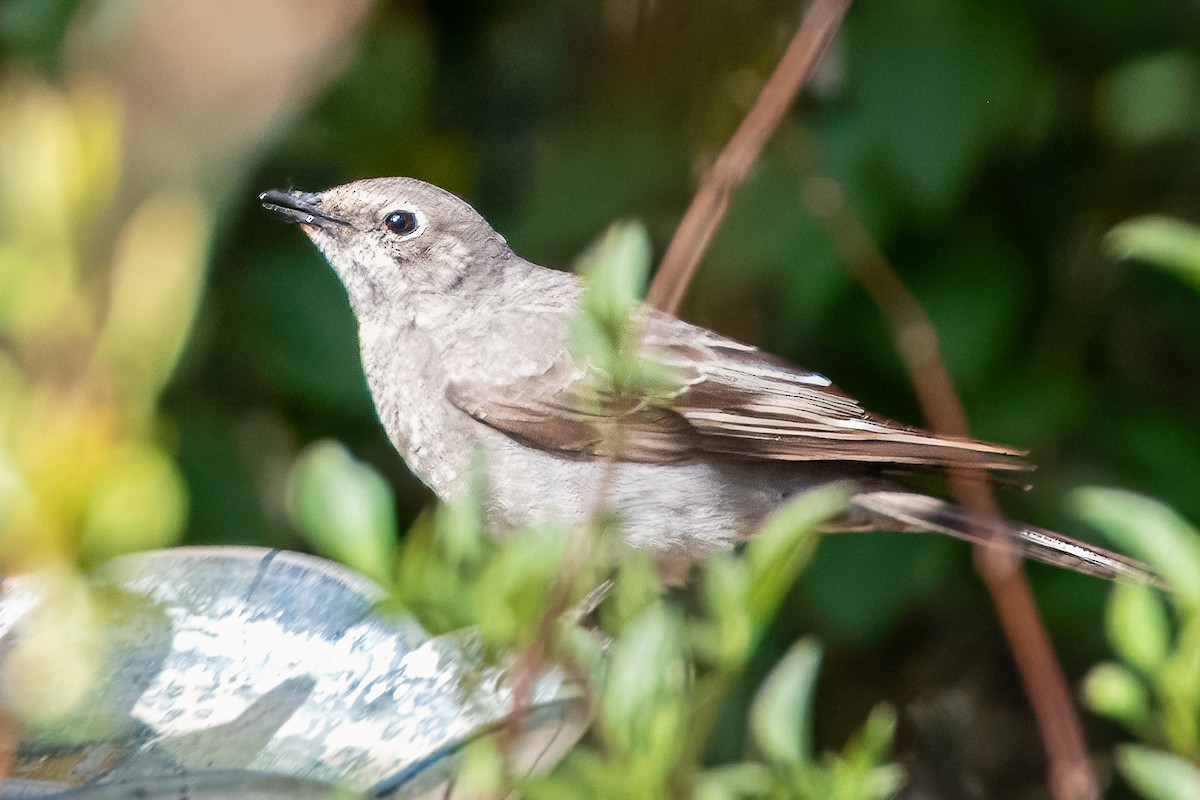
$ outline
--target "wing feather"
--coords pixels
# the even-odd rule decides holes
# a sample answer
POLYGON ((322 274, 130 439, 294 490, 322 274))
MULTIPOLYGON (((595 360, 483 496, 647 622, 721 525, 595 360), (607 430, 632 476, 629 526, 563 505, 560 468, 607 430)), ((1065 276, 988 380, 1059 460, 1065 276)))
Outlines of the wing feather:
POLYGON ((943 437, 872 415, 820 374, 808 371, 746 345, 652 311, 645 321, 641 353, 668 375, 670 385, 617 396, 604 388, 604 378, 594 366, 577 364, 565 344, 539 365, 507 383, 479 385, 468 379, 451 380, 449 399, 473 417, 529 446, 580 458, 617 458, 630 461, 677 462, 713 457, 790 462, 843 462, 999 470, 1029 470, 1022 451, 978 441, 943 437))

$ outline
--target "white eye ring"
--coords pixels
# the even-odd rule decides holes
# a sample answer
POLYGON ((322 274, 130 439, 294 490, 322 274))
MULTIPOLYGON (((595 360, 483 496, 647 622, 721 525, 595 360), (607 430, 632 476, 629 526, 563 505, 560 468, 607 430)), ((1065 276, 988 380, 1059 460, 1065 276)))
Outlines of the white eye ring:
POLYGON ((425 227, 425 218, 417 209, 403 208, 403 207, 388 212, 384 217, 383 221, 384 227, 402 240, 414 238, 422 233, 425 227))

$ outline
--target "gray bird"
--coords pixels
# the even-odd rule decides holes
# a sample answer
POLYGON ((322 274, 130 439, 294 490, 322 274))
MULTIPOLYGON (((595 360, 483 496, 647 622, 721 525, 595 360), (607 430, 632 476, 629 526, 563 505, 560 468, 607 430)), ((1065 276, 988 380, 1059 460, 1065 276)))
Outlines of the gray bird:
POLYGON ((952 502, 906 489, 883 476, 886 471, 1028 470, 1021 451, 986 443, 940 436, 873 416, 826 379, 752 347, 644 306, 637 313, 641 356, 660 367, 670 386, 633 397, 596 395, 597 367, 575 357, 567 341, 568 325, 579 311, 584 288, 578 276, 526 262, 468 203, 441 188, 407 177, 355 181, 320 193, 269 190, 259 197, 265 208, 302 227, 339 275, 357 317, 363 366, 380 420, 410 469, 444 500, 463 491, 480 450, 487 470, 486 517, 496 531, 538 521, 580 522, 593 512, 602 490, 629 546, 652 553, 668 576, 679 579, 690 565, 753 534, 768 515, 792 497, 832 482, 850 482, 855 491, 846 511, 827 526, 831 530, 891 530, 936 532, 984 544, 1002 543, 1024 556, 1105 578, 1127 577, 1154 582, 1152 571, 1133 560, 1034 526, 976 520, 952 502))

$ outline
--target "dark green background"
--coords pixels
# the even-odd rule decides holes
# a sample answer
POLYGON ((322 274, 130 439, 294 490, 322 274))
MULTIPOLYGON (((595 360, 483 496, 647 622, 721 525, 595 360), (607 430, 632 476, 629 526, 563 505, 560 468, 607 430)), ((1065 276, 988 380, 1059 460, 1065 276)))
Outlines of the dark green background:
MULTIPOLYGON (((836 259, 826 230, 804 211, 796 150, 815 140, 821 171, 835 177, 888 256, 932 316, 976 435, 1030 449, 1039 466, 1033 491, 1001 491, 1008 514, 1075 535, 1094 536, 1071 517, 1064 497, 1075 485, 1100 484, 1131 488, 1165 500, 1193 520, 1200 519, 1200 298, 1168 276, 1105 256, 1104 232, 1127 217, 1152 212, 1200 220, 1200 12, 1195 4, 1114 0, 982 3, 971 0, 857 2, 822 72, 740 191, 690 294, 684 316, 822 371, 876 412, 915 424, 921 421, 910 386, 877 310, 836 259)), ((202 309, 191 344, 164 400, 191 493, 190 541, 304 546, 282 516, 278 474, 299 446, 318 437, 338 437, 395 481, 404 522, 431 500, 387 444, 373 413, 358 363, 353 322, 336 279, 297 229, 277 224, 257 207, 255 195, 267 188, 317 189, 359 177, 405 174, 439 183, 470 200, 527 259, 563 267, 615 218, 638 217, 648 225, 660 256, 702 172, 736 125, 798 23, 796 2, 387 2, 378 4, 361 36, 360 50, 329 92, 278 136, 221 220, 202 309), (634 9, 620 25, 612 9, 634 9)), ((829 537, 788 600, 756 666, 762 671, 798 635, 815 630, 828 647, 817 711, 820 741, 837 745, 878 700, 896 704, 903 717, 896 750, 917 785, 940 797, 1037 796, 1043 781, 1038 738, 967 546, 931 536, 880 534, 829 537)), ((1101 618, 1106 586, 1097 580, 1031 565, 1029 574, 1071 680, 1105 654, 1101 618)), ((0 37, 8 54, 53 69, 58 41, 75 4, 15 2, 0 14, 0 37)), ((739 754, 741 726, 730 721, 712 743, 715 758, 739 754)), ((1118 733, 1089 716, 1089 743, 1100 752, 1118 733)))

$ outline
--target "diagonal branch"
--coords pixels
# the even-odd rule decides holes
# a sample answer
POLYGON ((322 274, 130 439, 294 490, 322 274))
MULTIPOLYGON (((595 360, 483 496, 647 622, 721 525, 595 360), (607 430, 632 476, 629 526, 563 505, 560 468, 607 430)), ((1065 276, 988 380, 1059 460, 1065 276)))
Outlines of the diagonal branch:
POLYGON ((699 263, 727 211, 732 193, 743 183, 767 142, 778 128, 789 108, 839 27, 851 0, 814 0, 778 65, 763 87, 756 101, 708 172, 678 226, 647 295, 647 303, 671 314, 676 314, 699 263))
MULTIPOLYGON (((676 231, 649 292, 647 302, 662 310, 676 314, 697 267, 727 211, 732 193, 744 181, 763 148, 784 119, 787 110, 840 25, 851 0, 814 0, 798 31, 757 100, 704 179, 676 231)), ((1089 764, 1081 724, 1066 681, 1019 563, 1001 548, 977 548, 975 562, 990 593, 1038 723, 1049 764, 1051 792, 1057 800, 1089 800, 1099 795, 1089 764)), ((936 332, 917 300, 905 286, 853 211, 845 203, 839 185, 808 170, 804 184, 808 209, 825 221, 840 252, 885 316, 931 427, 941 434, 968 437, 967 419, 941 357, 936 332)), ((952 474, 951 489, 962 504, 981 519, 999 519, 1000 512, 984 475, 952 474)))
MULTIPOLYGON (((873 240, 863 223, 846 203, 839 184, 817 174, 811 147, 801 147, 800 158, 806 208, 825 223, 842 258, 884 315, 908 371, 924 413, 932 429, 942 435, 969 438, 966 416, 941 356, 937 334, 927 315, 873 240)), ((992 599, 1037 722, 1049 764, 1049 787, 1056 800, 1092 800, 1100 794, 1090 767, 1081 723, 1064 675, 1020 564, 1011 551, 1001 547, 976 545, 975 563, 992 599)), ((986 476, 980 472, 955 471, 949 475, 951 490, 961 504, 980 520, 1000 520, 1001 514, 986 476)))

